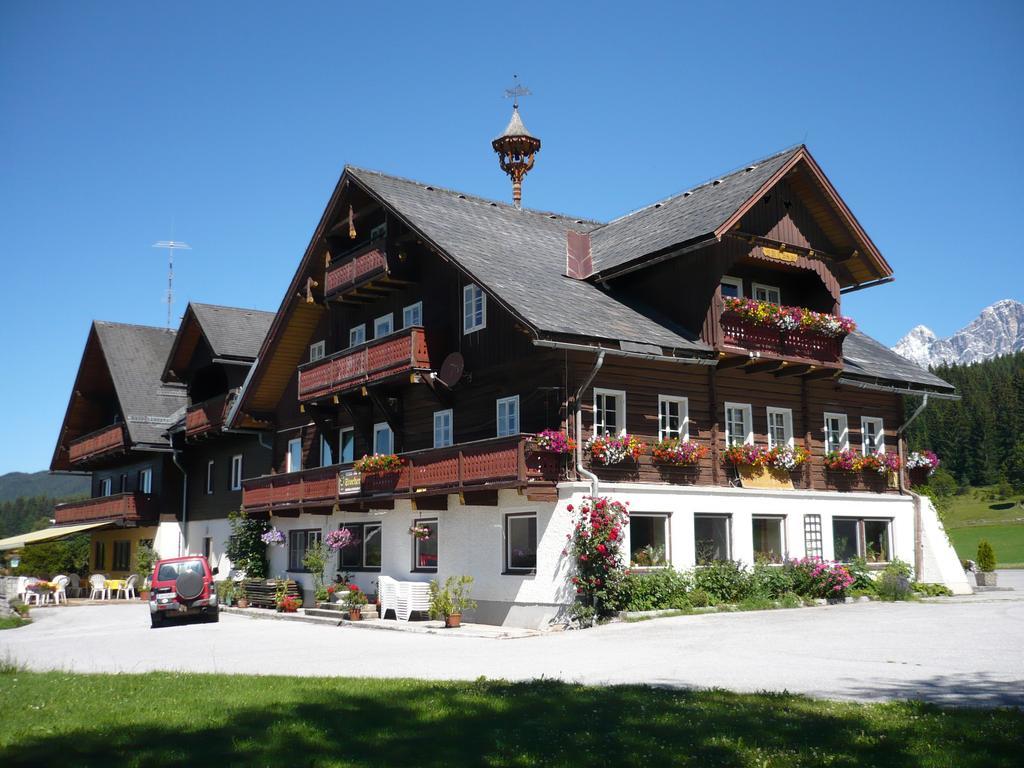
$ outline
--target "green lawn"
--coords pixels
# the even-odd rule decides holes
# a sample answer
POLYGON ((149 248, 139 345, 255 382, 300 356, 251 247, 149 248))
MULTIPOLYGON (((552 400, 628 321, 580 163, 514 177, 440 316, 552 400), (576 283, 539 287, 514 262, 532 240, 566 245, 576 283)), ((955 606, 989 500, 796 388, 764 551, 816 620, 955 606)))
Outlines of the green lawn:
POLYGON ((29 620, 16 616, 0 618, 0 630, 14 629, 30 623, 29 620))
MULTIPOLYGON (((333 678, 323 679, 157 673, 113 676, 10 671, 0 674, 0 765, 7 766, 218 766, 589 766, 748 766, 759 768, 787 766, 891 766, 983 768, 1017 765, 1024 748, 1024 712, 1002 709, 942 709, 914 702, 864 705, 817 701, 788 694, 741 695, 719 691, 682 692, 636 686, 601 688, 546 682, 515 684, 502 682, 450 683, 333 678)), ((323 663, 356 669, 340 647, 337 656, 323 663)))
POLYGON ((952 496, 949 500, 949 508, 944 517, 947 527, 956 528, 971 524, 1000 523, 1013 521, 1024 517, 1024 509, 1021 505, 1022 494, 1015 494, 1004 500, 984 500, 977 497, 981 494, 993 490, 993 486, 973 488, 965 494, 952 496))
POLYGON ((1024 523, 1014 525, 990 526, 973 526, 949 529, 948 533, 961 559, 976 559, 977 546, 980 539, 987 538, 994 548, 997 562, 1000 566, 1024 564, 1024 523))
POLYGON ((1019 493, 1003 500, 986 500, 978 497, 987 491, 993 490, 994 486, 971 489, 968 493, 951 497, 943 517, 945 526, 961 559, 976 559, 978 541, 982 538, 988 538, 995 550, 999 567, 1024 567, 1024 507, 1019 493))

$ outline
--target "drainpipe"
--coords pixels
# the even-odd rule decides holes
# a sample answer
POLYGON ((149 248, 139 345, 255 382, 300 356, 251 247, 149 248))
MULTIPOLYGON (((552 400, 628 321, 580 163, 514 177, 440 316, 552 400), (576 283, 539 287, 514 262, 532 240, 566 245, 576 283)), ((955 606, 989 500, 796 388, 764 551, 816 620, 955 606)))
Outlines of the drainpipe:
POLYGON ((188 483, 187 472, 179 459, 181 451, 173 445, 173 436, 171 441, 172 449, 172 461, 182 474, 182 502, 181 515, 182 519, 181 528, 181 535, 179 539, 179 556, 184 555, 187 551, 188 544, 187 539, 187 505, 188 483))
POLYGON ((585 380, 574 396, 574 410, 576 441, 576 468, 578 473, 589 480, 591 488, 591 497, 597 497, 599 492, 599 479, 596 475, 583 467, 582 458, 582 411, 581 398, 584 392, 591 384, 600 368, 602 367, 606 352, 603 350, 598 353, 594 366, 585 380))
MULTIPOLYGON (((923 566, 923 560, 924 554, 923 549, 921 499, 918 495, 911 492, 914 508, 914 572, 916 578, 920 578, 923 566)), ((897 439, 899 448, 902 449, 903 444, 902 435, 909 426, 924 410, 927 406, 930 394, 926 392, 923 396, 922 402, 909 418, 897 429, 897 439)), ((907 492, 904 485, 904 470, 902 464, 906 458, 901 454, 901 469, 898 475, 898 487, 901 495, 907 492)))

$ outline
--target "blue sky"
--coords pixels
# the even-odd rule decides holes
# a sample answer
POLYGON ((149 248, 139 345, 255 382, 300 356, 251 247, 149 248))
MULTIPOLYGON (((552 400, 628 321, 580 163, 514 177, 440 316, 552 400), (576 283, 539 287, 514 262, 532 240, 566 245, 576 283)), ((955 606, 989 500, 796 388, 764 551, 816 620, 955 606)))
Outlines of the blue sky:
POLYGON ((921 321, 946 336, 999 298, 1024 298, 1020 249, 1012 240, 1024 213, 1022 128, 1024 5, 1017 3, 744 3, 590 4, 585 14, 547 2, 486 11, 482 4, 64 3, 6 2, 0 10, 0 294, 6 322, 0 323, 0 400, 5 406, 0 472, 44 469, 48 464, 91 319, 163 325, 166 258, 150 244, 173 236, 194 246, 176 265, 177 317, 188 299, 275 310, 345 162, 504 199, 510 188, 488 144, 508 120, 510 105, 501 95, 515 71, 534 92, 521 108, 526 123, 545 143, 525 186, 526 205, 607 220, 794 143, 805 142, 896 271, 895 284, 848 296, 843 307, 866 331, 889 344, 921 321))

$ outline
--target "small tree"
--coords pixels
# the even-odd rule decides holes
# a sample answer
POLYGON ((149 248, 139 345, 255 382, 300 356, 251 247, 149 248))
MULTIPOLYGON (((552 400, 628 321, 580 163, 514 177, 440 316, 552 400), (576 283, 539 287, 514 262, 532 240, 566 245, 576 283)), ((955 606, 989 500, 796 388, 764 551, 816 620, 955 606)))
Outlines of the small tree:
POLYGON ((570 504, 568 511, 575 514, 572 534, 567 534, 569 542, 564 554, 572 556, 576 573, 569 578, 577 596, 576 614, 583 621, 589 621, 610 611, 611 603, 609 591, 624 572, 621 550, 629 514, 625 504, 602 497, 587 497, 577 512, 570 504))
POLYGON ((325 584, 325 571, 330 558, 331 550, 326 541, 320 540, 314 545, 308 547, 302 558, 302 563, 311 573, 313 581, 315 600, 323 603, 328 597, 325 584))
POLYGON ((133 570, 140 578, 144 586, 148 585, 157 559, 157 555, 151 543, 148 540, 144 541, 140 541, 135 551, 133 570))
POLYGON ((243 509, 229 512, 229 521, 231 528, 231 536, 227 544, 226 551, 234 569, 244 572, 248 578, 266 578, 269 570, 266 554, 266 545, 261 538, 271 527, 268 521, 249 518, 243 509))
POLYGON ((996 566, 996 560, 994 550, 991 544, 985 538, 979 541, 976 560, 978 568, 983 572, 991 572, 995 570, 996 566))

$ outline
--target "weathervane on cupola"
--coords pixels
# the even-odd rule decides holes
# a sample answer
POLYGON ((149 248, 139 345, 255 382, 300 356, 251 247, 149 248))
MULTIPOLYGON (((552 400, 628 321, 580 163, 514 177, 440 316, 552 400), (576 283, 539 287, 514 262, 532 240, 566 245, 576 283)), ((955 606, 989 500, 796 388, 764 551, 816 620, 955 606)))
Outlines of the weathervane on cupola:
POLYGON ((510 121, 502 134, 492 141, 492 147, 499 156, 499 163, 502 170, 511 178, 513 186, 513 203, 517 208, 521 207, 522 183, 525 176, 533 167, 536 153, 540 150, 541 142, 526 129, 518 112, 518 97, 532 95, 529 89, 520 85, 516 74, 514 87, 505 90, 505 98, 513 98, 513 111, 510 121))

